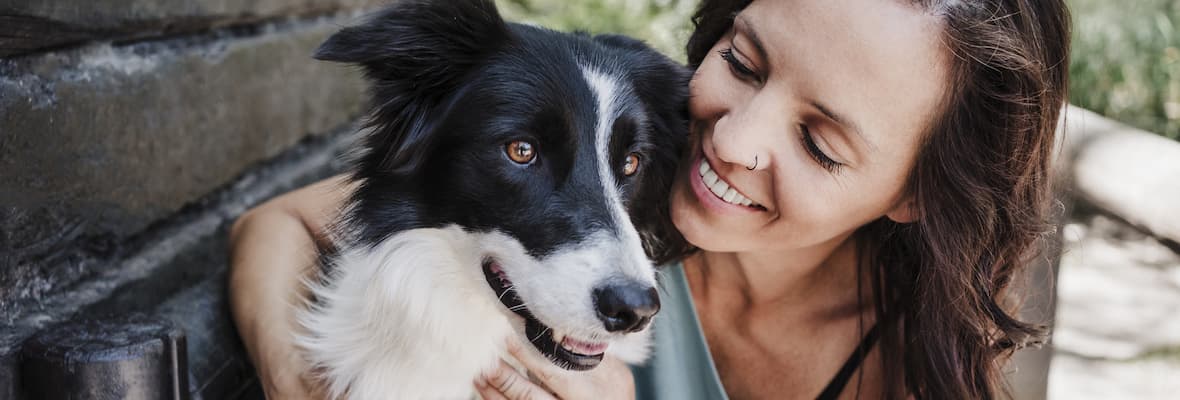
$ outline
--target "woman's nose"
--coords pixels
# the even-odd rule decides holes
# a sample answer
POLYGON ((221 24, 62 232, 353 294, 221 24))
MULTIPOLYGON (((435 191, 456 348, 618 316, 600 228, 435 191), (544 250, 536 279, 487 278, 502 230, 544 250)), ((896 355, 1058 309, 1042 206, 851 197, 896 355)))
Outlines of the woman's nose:
POLYGON ((740 166, 752 171, 765 170, 773 164, 773 144, 784 135, 785 127, 789 125, 786 120, 786 107, 781 107, 778 113, 763 112, 769 108, 755 100, 744 105, 744 109, 732 110, 718 120, 713 130, 712 139, 714 154, 722 161, 740 166))

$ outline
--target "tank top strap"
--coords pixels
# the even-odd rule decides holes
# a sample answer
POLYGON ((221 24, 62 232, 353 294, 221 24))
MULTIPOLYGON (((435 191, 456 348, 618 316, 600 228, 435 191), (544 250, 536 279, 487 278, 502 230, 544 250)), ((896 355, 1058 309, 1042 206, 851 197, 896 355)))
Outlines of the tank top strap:
POLYGON ((878 324, 874 324, 872 328, 868 331, 854 351, 838 372, 824 389, 817 397, 817 400, 833 400, 837 399, 842 391, 874 345, 879 334, 878 324))

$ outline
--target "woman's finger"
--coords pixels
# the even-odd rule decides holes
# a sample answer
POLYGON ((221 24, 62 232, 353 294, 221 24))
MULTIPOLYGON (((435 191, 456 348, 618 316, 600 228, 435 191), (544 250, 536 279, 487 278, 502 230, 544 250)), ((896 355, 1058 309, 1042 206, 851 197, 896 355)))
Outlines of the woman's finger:
POLYGON ((538 356, 527 351, 524 344, 516 338, 509 338, 506 346, 510 355, 521 363, 526 370, 531 374, 534 379, 540 382, 546 388, 562 387, 566 386, 560 372, 563 372, 546 359, 538 356))
POLYGON ((488 384, 484 377, 481 377, 476 380, 475 386, 476 392, 481 400, 510 400, 488 384))
POLYGON ((556 400, 556 398, 540 386, 536 385, 505 362, 501 361, 499 367, 487 373, 482 382, 487 384, 487 389, 494 391, 500 394, 505 398, 509 400, 556 400))
POLYGON ((512 337, 507 344, 507 352, 524 366, 535 385, 539 385, 541 390, 548 390, 553 397, 565 399, 635 398, 634 385, 630 369, 619 360, 606 356, 599 366, 589 371, 574 372, 561 369, 535 351, 531 351, 531 345, 512 337))

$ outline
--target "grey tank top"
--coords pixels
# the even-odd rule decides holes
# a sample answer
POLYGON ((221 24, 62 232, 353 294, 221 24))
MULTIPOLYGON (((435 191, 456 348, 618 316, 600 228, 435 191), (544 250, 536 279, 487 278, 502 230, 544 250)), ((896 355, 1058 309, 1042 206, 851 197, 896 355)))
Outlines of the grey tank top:
POLYGON ((643 365, 632 367, 638 400, 714 400, 727 399, 700 325, 681 263, 661 267, 657 276, 660 285, 661 309, 653 321, 653 356, 643 365))
MULTIPOLYGON (((724 390, 697 316, 682 265, 677 263, 661 268, 657 277, 661 290, 661 310, 653 321, 653 356, 643 365, 632 367, 637 400, 724 400, 728 398, 724 390)), ((874 324, 840 370, 819 395, 816 400, 832 400, 837 398, 874 344, 879 334, 878 326, 874 324)))

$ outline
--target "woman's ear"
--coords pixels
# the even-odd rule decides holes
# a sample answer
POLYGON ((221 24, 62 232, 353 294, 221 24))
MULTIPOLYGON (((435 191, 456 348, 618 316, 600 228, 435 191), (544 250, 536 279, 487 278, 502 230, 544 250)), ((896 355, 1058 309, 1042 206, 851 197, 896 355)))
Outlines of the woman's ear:
POLYGON ((919 214, 916 203, 911 196, 906 196, 891 210, 887 212, 885 216, 894 222, 903 224, 910 223, 917 221, 919 214))

